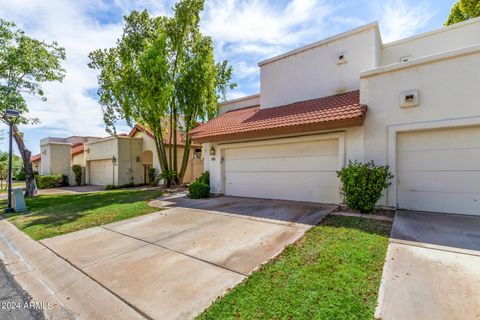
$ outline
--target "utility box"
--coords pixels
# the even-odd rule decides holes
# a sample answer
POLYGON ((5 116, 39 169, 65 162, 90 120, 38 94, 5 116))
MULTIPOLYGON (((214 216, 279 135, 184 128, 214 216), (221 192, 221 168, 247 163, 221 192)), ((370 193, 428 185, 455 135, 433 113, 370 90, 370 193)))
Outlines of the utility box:
POLYGON ((14 208, 16 212, 23 212, 27 211, 27 209, 24 197, 23 188, 14 188, 12 191, 13 208, 14 208))

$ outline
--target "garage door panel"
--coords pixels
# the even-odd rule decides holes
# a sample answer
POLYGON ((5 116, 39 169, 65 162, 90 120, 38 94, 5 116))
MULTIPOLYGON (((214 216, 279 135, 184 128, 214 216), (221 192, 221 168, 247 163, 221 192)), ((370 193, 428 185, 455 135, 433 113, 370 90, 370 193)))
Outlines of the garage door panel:
POLYGON ((480 181, 480 171, 473 172, 469 171, 442 171, 434 172, 410 171, 408 172, 399 172, 398 184, 397 188, 401 191, 419 191, 432 192, 436 191, 440 192, 465 193, 470 193, 475 190, 480 194, 480 189, 475 189, 478 188, 478 181, 480 181), (449 183, 441 183, 446 181, 449 183))
POLYGON ((254 189, 258 186, 265 186, 286 185, 291 188, 296 188, 292 192, 297 190, 306 186, 311 187, 326 187, 337 186, 339 185, 337 176, 335 172, 276 172, 273 175, 269 172, 230 172, 225 179, 225 183, 228 189, 229 188, 234 185, 242 186, 246 188, 250 188, 254 189))
POLYGON ((320 142, 288 143, 282 143, 267 145, 227 149, 226 154, 231 160, 238 159, 243 159, 247 158, 251 159, 260 158, 279 158, 302 155, 304 156, 327 155, 338 155, 338 139, 330 139, 328 140, 322 140, 320 149, 315 147, 320 145, 320 142))
POLYGON ((397 142, 397 147, 399 151, 432 150, 470 149, 471 148, 480 148, 480 130, 472 130, 472 127, 462 127, 458 128, 447 128, 432 130, 405 132, 401 132, 402 139, 397 142), (412 143, 413 140, 416 143, 412 143))
POLYGON ((232 183, 226 182, 226 186, 229 195, 273 199, 285 199, 299 201, 312 201, 312 199, 322 199, 322 202, 329 203, 334 203, 338 202, 338 188, 332 188, 332 185, 336 183, 335 178, 332 174, 316 174, 312 176, 311 174, 298 174, 295 178, 287 180, 289 176, 282 174, 278 177, 271 179, 271 175, 264 174, 260 175, 250 172, 248 173, 233 173, 231 177, 236 182, 232 183), (285 184, 286 180, 290 184, 285 184))
POLYGON ((398 167, 400 171, 416 170, 420 171, 423 170, 427 171, 442 170, 480 170, 480 148, 475 148, 473 149, 461 149, 439 150, 431 150, 402 152, 403 158, 398 167))
POLYGON ((334 203, 339 203, 339 181, 335 171, 339 169, 338 153, 339 153, 338 139, 329 139, 304 142, 287 143, 268 141, 263 145, 259 144, 238 148, 224 149, 225 194, 237 196, 273 199, 334 203))
POLYGON ((89 175, 90 177, 90 185, 104 185, 113 184, 113 164, 111 159, 106 160, 100 160, 90 161, 89 165, 90 171, 89 175))
POLYGON ((338 156, 332 156, 326 155, 324 156, 302 156, 279 158, 260 158, 232 159, 225 163, 225 169, 227 172, 234 171, 253 171, 251 172, 272 171, 276 172, 283 171, 290 171, 294 170, 303 171, 318 171, 320 166, 323 171, 334 171, 338 166, 338 156), (272 161, 276 163, 272 168, 272 161))
POLYGON ((423 211, 440 212, 453 213, 458 214, 479 215, 480 211, 480 194, 470 193, 435 192, 417 192, 399 191, 398 195, 402 200, 403 205, 402 209, 423 211), (459 202, 463 204, 459 207, 459 202))
POLYGON ((403 209, 477 215, 480 215, 480 126, 475 126, 457 128, 449 128, 401 133, 397 137, 397 198, 398 206, 403 209))

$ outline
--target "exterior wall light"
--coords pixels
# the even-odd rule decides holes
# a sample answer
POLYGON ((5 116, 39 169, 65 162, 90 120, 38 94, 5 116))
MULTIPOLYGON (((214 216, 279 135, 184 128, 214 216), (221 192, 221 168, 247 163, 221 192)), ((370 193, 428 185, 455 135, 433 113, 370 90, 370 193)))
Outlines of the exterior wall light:
POLYGON ((215 148, 212 146, 210 149, 210 154, 211 156, 215 156, 216 152, 215 148))

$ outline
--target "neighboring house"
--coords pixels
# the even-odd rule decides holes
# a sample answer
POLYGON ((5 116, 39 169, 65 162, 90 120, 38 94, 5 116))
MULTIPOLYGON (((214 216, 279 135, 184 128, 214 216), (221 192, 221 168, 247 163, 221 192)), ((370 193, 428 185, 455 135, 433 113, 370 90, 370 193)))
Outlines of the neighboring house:
MULTIPOLYGON (((141 184, 148 184, 148 168, 153 167, 160 173, 160 168, 154 140, 151 134, 142 127, 136 125, 129 134, 123 134, 104 138, 92 137, 79 137, 57 138, 49 137, 41 140, 41 153, 32 157, 31 161, 34 169, 42 175, 55 174, 65 174, 69 176, 70 183, 74 185, 75 179, 71 167, 75 164, 81 165, 83 172, 82 183, 92 185, 121 185, 130 183, 141 184)), ((202 145, 192 144, 191 150, 184 182, 189 182, 198 177, 203 172, 202 145)), ((178 162, 180 167, 184 149, 183 139, 180 132, 177 137, 178 145, 178 162)), ((165 149, 169 152, 168 143, 165 149)))
POLYGON ((210 171, 212 192, 236 196, 332 203, 341 203, 340 184, 336 172, 350 160, 370 161, 389 166, 395 177, 390 187, 378 204, 386 207, 461 214, 480 215, 480 17, 444 28, 384 45, 376 22, 264 61, 260 63, 260 94, 225 102, 219 106, 221 116, 193 130, 193 139, 205 146, 205 169, 210 171))

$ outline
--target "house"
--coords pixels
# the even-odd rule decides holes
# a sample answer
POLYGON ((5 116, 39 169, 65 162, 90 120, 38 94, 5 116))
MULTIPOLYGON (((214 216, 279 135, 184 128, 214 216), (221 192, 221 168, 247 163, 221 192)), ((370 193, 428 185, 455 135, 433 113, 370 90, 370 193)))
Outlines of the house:
POLYGON ((480 215, 480 17, 437 30, 390 43, 383 44, 377 22, 367 25, 260 62, 260 94, 220 103, 218 117, 196 128, 192 135, 194 140, 204 145, 205 169, 210 171, 211 192, 234 196, 330 203, 341 203, 340 184, 336 172, 350 160, 369 161, 388 166, 395 177, 391 185, 378 204, 385 207, 473 215, 480 215))
MULTIPOLYGON (((103 138, 95 137, 82 137, 76 136, 65 138, 48 137, 40 141, 41 153, 32 157, 31 160, 34 170, 38 171, 40 175, 63 174, 69 176, 70 183, 74 184, 75 178, 71 167, 76 164, 81 166, 83 170, 82 183, 90 185, 121 185, 130 183, 141 184, 148 184, 148 169, 152 167, 159 173, 160 169, 155 142, 151 133, 140 125, 136 125, 129 134, 122 134, 103 138)), ((184 178, 184 182, 190 182, 199 176, 203 171, 202 146, 197 144, 192 144, 187 169, 184 178)), ((180 166, 185 148, 182 136, 179 132, 177 136, 178 146, 178 162, 180 166)), ((169 152, 169 147, 167 143, 165 151, 169 152)))

